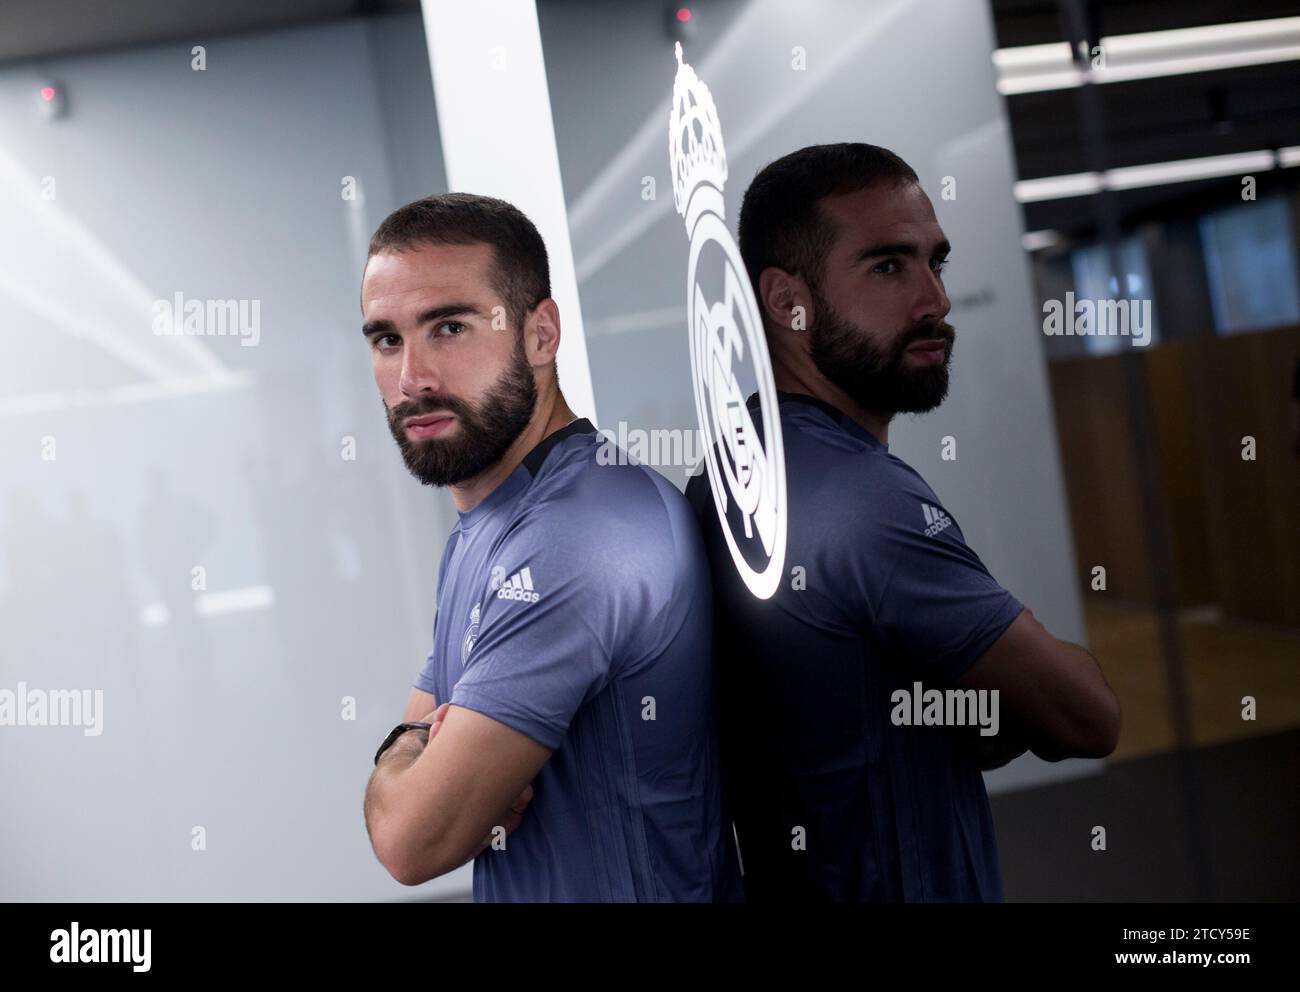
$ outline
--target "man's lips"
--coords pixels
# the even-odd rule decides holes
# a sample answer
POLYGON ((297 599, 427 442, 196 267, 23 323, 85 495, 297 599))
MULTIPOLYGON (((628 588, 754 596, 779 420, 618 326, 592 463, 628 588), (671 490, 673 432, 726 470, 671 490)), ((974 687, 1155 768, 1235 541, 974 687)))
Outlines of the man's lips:
POLYGON ((948 345, 948 341, 943 338, 932 338, 918 341, 908 346, 907 351, 942 351, 947 349, 948 345))
POLYGON ((918 341, 907 347, 905 351, 916 356, 922 363, 937 364, 942 363, 946 358, 949 342, 943 338, 932 338, 918 341))
POLYGON ((409 418, 404 421, 404 426, 412 437, 419 438, 436 437, 450 429, 455 420, 455 415, 447 413, 441 413, 409 418))

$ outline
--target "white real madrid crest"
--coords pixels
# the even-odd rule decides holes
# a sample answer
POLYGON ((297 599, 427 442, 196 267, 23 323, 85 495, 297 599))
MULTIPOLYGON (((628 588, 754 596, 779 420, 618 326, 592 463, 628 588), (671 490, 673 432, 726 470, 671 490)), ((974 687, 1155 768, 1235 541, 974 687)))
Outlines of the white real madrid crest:
POLYGON ((462 667, 467 666, 470 653, 478 636, 481 616, 481 603, 476 603, 471 611, 468 625, 462 638, 462 667))
POLYGON ((669 125, 669 149, 675 205, 690 239, 687 296, 690 356, 697 416, 703 437, 706 467, 716 508, 735 566, 751 592, 758 598, 771 598, 781 580, 785 554, 787 519, 783 446, 776 392, 759 310, 738 248, 726 226, 723 190, 727 175, 727 163, 719 121, 710 91, 683 58, 680 42, 675 49, 678 64, 669 125), (761 442, 736 374, 746 362, 752 367, 762 418, 761 442))

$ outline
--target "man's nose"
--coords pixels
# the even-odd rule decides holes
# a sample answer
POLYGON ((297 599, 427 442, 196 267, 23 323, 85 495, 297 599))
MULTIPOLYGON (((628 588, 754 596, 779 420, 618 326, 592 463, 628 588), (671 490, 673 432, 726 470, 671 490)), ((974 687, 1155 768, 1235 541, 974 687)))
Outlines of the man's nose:
POLYGON ((423 392, 439 392, 441 388, 440 372, 431 350, 418 341, 408 341, 403 349, 401 374, 399 380, 399 388, 406 397, 414 397, 423 392))
POLYGON ((930 269, 926 274, 924 288, 916 302, 912 319, 918 322, 928 320, 943 320, 950 311, 951 307, 939 273, 930 269))

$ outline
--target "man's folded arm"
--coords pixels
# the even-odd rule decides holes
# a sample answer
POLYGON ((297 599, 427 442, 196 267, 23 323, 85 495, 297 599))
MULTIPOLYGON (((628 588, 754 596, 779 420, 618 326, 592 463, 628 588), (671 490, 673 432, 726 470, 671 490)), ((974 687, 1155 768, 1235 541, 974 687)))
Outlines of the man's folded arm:
POLYGON ((454 705, 447 707, 441 726, 412 761, 412 745, 403 743, 417 734, 407 734, 385 753, 370 780, 366 797, 366 821, 375 855, 395 879, 407 885, 417 885, 459 867, 476 854, 496 826, 505 827, 515 801, 543 767, 553 752, 524 734, 474 710, 454 705))
POLYGON ((438 703, 434 694, 413 686, 410 693, 401 722, 414 722, 419 721, 421 717, 437 709, 438 703))
POLYGON ((1121 719, 1119 703, 1091 653, 1076 645, 1057 639, 1025 608, 1001 635, 957 681, 962 688, 999 690, 999 705, 1011 715, 1030 748, 1037 756, 1053 762, 1068 757, 1103 757, 1111 753, 1117 744, 1121 719))

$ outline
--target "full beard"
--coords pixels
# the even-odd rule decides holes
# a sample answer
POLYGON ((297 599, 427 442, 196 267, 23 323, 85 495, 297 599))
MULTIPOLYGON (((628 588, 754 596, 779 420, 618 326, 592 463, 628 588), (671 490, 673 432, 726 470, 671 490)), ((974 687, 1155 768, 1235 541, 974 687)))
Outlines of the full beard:
POLYGON ((441 486, 453 485, 474 478, 498 463, 529 423, 537 398, 536 385, 520 339, 501 375, 475 407, 451 396, 423 395, 418 400, 400 403, 387 411, 389 427, 410 472, 424 485, 441 486), (437 411, 454 413, 460 426, 452 438, 411 439, 402 425, 404 420, 437 411))
POLYGON ((811 331, 811 358, 820 373, 866 410, 892 416, 897 413, 923 413, 935 409, 946 399, 955 330, 942 319, 912 324, 884 349, 878 347, 855 325, 845 320, 821 299, 815 303, 816 322, 811 331), (918 340, 941 338, 949 342, 943 363, 912 368, 907 366, 906 349, 918 340))

